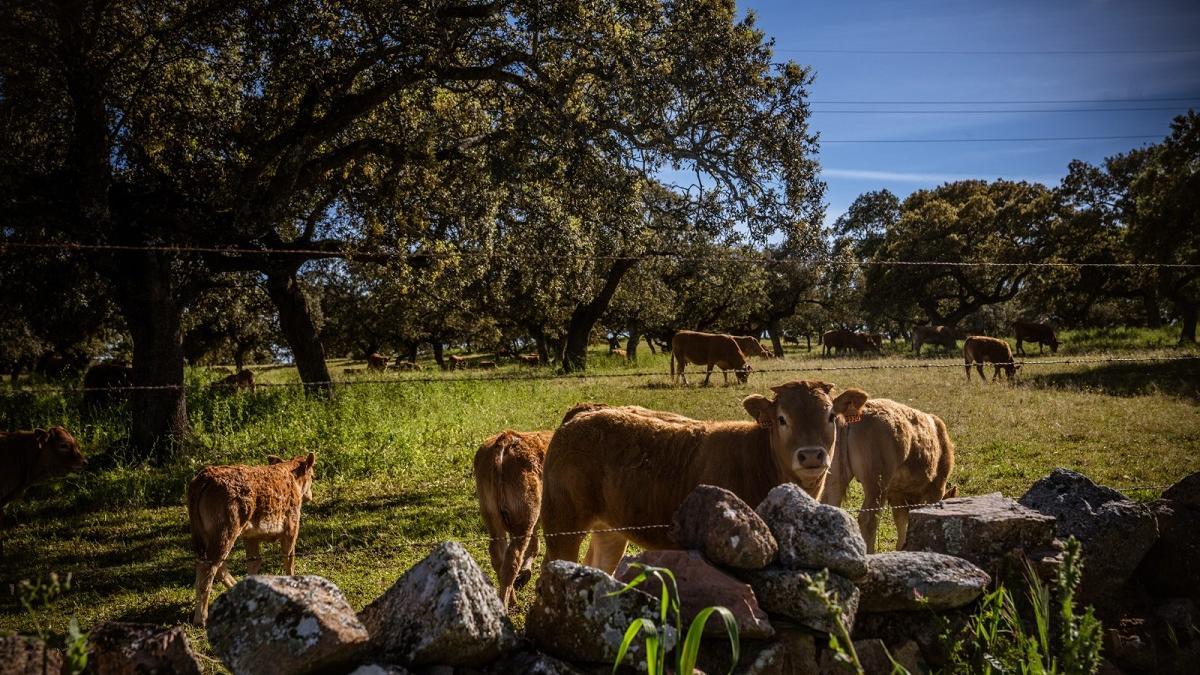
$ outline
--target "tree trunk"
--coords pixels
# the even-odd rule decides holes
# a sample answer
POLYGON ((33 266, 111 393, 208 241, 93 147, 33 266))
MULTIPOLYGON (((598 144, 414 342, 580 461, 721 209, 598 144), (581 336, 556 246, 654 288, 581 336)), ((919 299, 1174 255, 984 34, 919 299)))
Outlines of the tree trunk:
POLYGON ((640 325, 636 324, 630 324, 626 352, 628 361, 633 362, 637 362, 637 352, 639 343, 642 337, 640 325))
POLYGON ((653 340, 651 336, 647 335, 645 340, 652 354, 657 354, 657 352, 653 340))
POLYGON ((439 368, 445 371, 447 367, 444 360, 444 346, 439 336, 432 341, 432 349, 435 361, 439 368))
POLYGON ((1191 303, 1179 302, 1182 321, 1180 340, 1180 344, 1196 344, 1197 317, 1199 305, 1191 301, 1191 303))
POLYGON ((307 302, 296 275, 298 266, 290 265, 266 269, 268 295, 277 309, 281 329, 291 349, 302 382, 307 393, 328 396, 331 390, 331 380, 327 366, 325 352, 307 302))
POLYGON ((806 346, 806 352, 812 352, 811 335, 807 333, 805 334, 806 346))
POLYGON ((768 326, 768 332, 772 342, 776 358, 783 358, 785 354, 782 340, 781 338, 782 334, 781 321, 778 319, 772 319, 768 326))
POLYGON ((1142 294, 1142 302, 1147 327, 1155 329, 1162 327, 1162 321, 1157 294, 1153 292, 1148 291, 1142 294))
POLYGON ((176 304, 169 257, 152 253, 137 253, 121 257, 114 272, 118 302, 133 341, 132 383, 136 386, 168 387, 161 389, 132 390, 130 398, 131 428, 131 444, 140 457, 161 464, 167 459, 175 446, 186 438, 189 432, 184 381, 184 358, 182 340, 182 309, 176 304))
POLYGON ((410 341, 406 344, 407 354, 407 359, 409 362, 416 363, 418 356, 418 343, 414 341, 410 341))
POLYGON ((588 339, 595 324, 607 309, 623 277, 637 262, 632 259, 617 259, 606 275, 605 282, 598 294, 590 302, 576 307, 570 318, 563 353, 562 368, 567 373, 585 370, 588 339))

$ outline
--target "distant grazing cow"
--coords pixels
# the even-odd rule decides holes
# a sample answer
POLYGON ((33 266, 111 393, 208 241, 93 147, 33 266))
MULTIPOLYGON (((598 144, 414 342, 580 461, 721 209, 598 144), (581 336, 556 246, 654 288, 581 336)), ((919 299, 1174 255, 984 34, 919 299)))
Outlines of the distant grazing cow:
POLYGON ((285 575, 294 574, 295 543, 299 532, 301 505, 311 500, 315 455, 310 453, 286 461, 276 456, 268 457, 268 466, 208 466, 190 482, 187 493, 188 512, 193 549, 197 556, 195 625, 204 626, 207 620, 208 600, 214 580, 218 579, 228 588, 236 582, 226 568, 226 561, 238 538, 243 537, 246 549, 248 574, 257 574, 262 564, 260 545, 264 542, 278 541, 282 549, 285 575))
POLYGON ((860 353, 874 349, 874 347, 865 335, 842 329, 836 329, 822 333, 821 340, 823 347, 823 357, 831 354, 840 354, 847 349, 860 353))
POLYGON ((919 354, 923 344, 936 344, 952 350, 957 348, 957 340, 963 338, 963 333, 954 327, 939 325, 935 326, 913 326, 913 352, 919 354))
POLYGON ((822 502, 841 507, 852 478, 863 485, 864 499, 858 520, 869 553, 875 552, 879 510, 885 503, 897 507, 893 512, 897 533, 897 550, 902 549, 906 538, 909 506, 936 502, 956 495, 956 488, 947 489, 947 481, 954 465, 954 447, 944 423, 940 418, 887 399, 868 399, 868 393, 850 388, 833 401, 833 411, 838 417, 837 443, 822 502))
POLYGON ((445 358, 448 362, 448 370, 454 370, 464 368, 469 365, 468 358, 454 355, 450 355, 445 358))
POLYGON ((771 351, 764 348, 758 339, 752 336, 732 336, 746 357, 759 357, 769 359, 776 357, 771 351))
POLYGON ((93 408, 105 407, 119 403, 128 399, 129 389, 133 382, 133 369, 122 362, 96 363, 85 372, 83 380, 83 398, 86 407, 93 408))
POLYGON ((422 370, 422 366, 419 364, 411 361, 403 360, 397 360, 395 364, 396 369, 400 371, 417 371, 422 370))
POLYGON ((254 390, 256 386, 255 380, 253 372, 247 369, 243 369, 237 373, 225 377, 213 385, 215 388, 227 390, 240 389, 254 390))
MULTIPOLYGON (((547 533, 573 532, 596 528, 624 528, 669 522, 684 498, 700 483, 727 488, 751 505, 758 504, 772 487, 794 481, 816 498, 821 494, 835 439, 835 422, 830 393, 834 385, 818 382, 799 381, 773 387, 774 399, 752 394, 742 404, 754 421, 714 421, 670 422, 613 409, 580 414, 554 432, 545 462, 542 520, 547 533)), ((612 533, 593 540, 590 564, 611 573, 623 554, 628 539, 649 550, 674 547, 665 529, 646 529, 612 533)), ((583 534, 548 537, 548 560, 578 560, 583 534)))
POLYGON ((532 367, 537 367, 540 363, 540 357, 536 354, 523 354, 516 357, 523 363, 532 367))
POLYGON ((678 376, 686 386, 685 366, 689 363, 705 366, 707 370, 704 385, 709 384, 713 366, 720 368, 727 385, 728 381, 727 371, 734 370, 739 383, 745 383, 752 368, 735 340, 730 335, 704 333, 691 331, 680 331, 672 338, 672 350, 671 369, 672 381, 676 382, 676 366, 678 362, 678 376))
POLYGON ((970 375, 972 364, 976 367, 981 379, 986 381, 983 364, 989 362, 994 364, 993 382, 998 378, 1002 368, 1010 382, 1014 381, 1018 370, 1022 368, 1020 364, 1015 364, 1011 348, 1005 340, 983 336, 971 336, 965 341, 963 350, 967 380, 970 381, 970 375))
POLYGON ((3 552, 2 537, 4 522, 4 507, 17 499, 32 485, 66 475, 83 467, 86 462, 75 439, 63 426, 57 426, 48 430, 39 428, 31 431, 0 432, 0 460, 4 468, 0 473, 0 556, 3 552))
POLYGON ((622 359, 628 359, 627 351, 624 349, 617 348, 619 349, 614 349, 609 353, 613 356, 622 359))
POLYGON ((867 341, 876 352, 882 353, 883 335, 875 333, 870 333, 868 334, 863 334, 867 341))
POLYGON ((372 353, 366 356, 367 369, 374 371, 386 371, 389 361, 388 357, 378 353, 372 353))
POLYGON ((477 367, 481 369, 488 370, 492 370, 497 368, 497 365, 495 361, 487 360, 482 360, 477 363, 477 367))
POLYGON ((1032 322, 1016 321, 1014 325, 1016 344, 1016 354, 1024 356, 1023 341, 1039 344, 1039 354, 1044 353, 1043 347, 1049 345, 1052 354, 1056 354, 1059 343, 1056 338, 1054 330, 1050 325, 1032 322))

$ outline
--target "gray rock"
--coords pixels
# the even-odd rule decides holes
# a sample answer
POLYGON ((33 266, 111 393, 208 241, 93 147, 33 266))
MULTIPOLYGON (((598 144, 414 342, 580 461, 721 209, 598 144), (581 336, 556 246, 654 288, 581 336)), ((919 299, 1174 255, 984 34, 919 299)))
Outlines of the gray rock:
MULTIPOLYGON (((623 559, 614 577, 624 583, 630 581, 642 571, 632 565, 636 563, 670 569, 676 580, 682 625, 688 627, 699 612, 710 606, 721 606, 730 610, 737 623, 740 636, 745 639, 760 639, 772 637, 774 632, 767 615, 760 607, 750 586, 712 566, 698 552, 664 550, 647 552, 623 559)), ((704 627, 706 635, 726 635, 724 622, 714 614, 704 627)), ((661 597, 661 587, 657 580, 651 577, 637 587, 654 597, 661 597)))
POLYGON ((349 662, 367 642, 368 634, 339 590, 332 582, 317 576, 247 576, 213 602, 207 632, 210 644, 217 655, 235 674, 304 673, 318 671, 349 662))
MULTIPOLYGON (((798 628, 780 629, 774 639, 763 641, 742 641, 740 647, 740 658, 735 673, 739 675, 806 675, 818 672, 819 649, 814 633, 798 628)), ((706 640, 701 646, 697 667, 705 673, 726 673, 730 671, 730 649, 726 641, 706 640)))
POLYGON ((956 639, 973 639, 967 632, 970 614, 967 608, 936 612, 926 611, 905 611, 870 613, 863 612, 857 616, 852 636, 855 641, 876 638, 881 639, 888 647, 893 656, 900 660, 898 655, 916 647, 920 657, 932 667, 937 668, 945 665, 950 655, 948 647, 956 639))
POLYGON ((88 663, 89 671, 101 675, 141 675, 147 673, 173 673, 181 675, 199 675, 202 671, 196 656, 191 648, 187 634, 181 626, 163 627, 152 624, 105 622, 91 629, 88 636, 89 646, 88 663))
MULTIPOLYGON (((825 603, 811 586, 818 573, 812 570, 795 570, 772 567, 761 570, 736 572, 739 577, 751 585, 761 606, 769 615, 786 617, 806 627, 826 633, 834 631, 836 626, 825 603)), ((827 573, 826 589, 832 593, 837 607, 841 608, 841 620, 849 630, 854 623, 859 600, 859 591, 853 582, 837 574, 827 573)))
POLYGON ((397 665, 385 665, 372 663, 361 665, 347 675, 409 675, 409 671, 397 665))
POLYGON ((1133 502, 1116 490, 1096 484, 1084 475, 1058 467, 1048 476, 1036 482, 1019 501, 1024 506, 1056 518, 1057 536, 1063 539, 1073 535, 1081 542, 1083 549, 1083 576, 1080 588, 1081 601, 1096 603, 1112 598, 1131 576, 1158 538, 1157 521, 1147 506, 1133 502))
POLYGON ((1055 517, 1037 512, 997 493, 944 500, 937 504, 911 510, 909 514, 909 527, 904 549, 908 551, 929 551, 962 557, 985 570, 995 578, 1004 566, 1005 556, 1015 548, 1028 551, 1052 549, 1055 535, 1055 517))
POLYGON ((426 558, 406 572, 383 594, 360 612, 360 618, 370 633, 372 648, 388 658, 410 666, 433 664, 461 666, 477 666, 489 663, 516 646, 516 636, 495 590, 476 562, 461 544, 452 541, 440 544, 426 558))
POLYGON ((901 551, 868 555, 868 574, 856 582, 860 591, 859 612, 875 612, 914 609, 949 609, 963 606, 975 600, 986 588, 991 581, 988 574, 970 562, 958 557, 938 553, 901 551))
POLYGON ((700 485, 691 492, 675 513, 670 536, 682 548, 701 551, 707 558, 718 565, 748 569, 760 569, 769 565, 775 557, 778 548, 769 528, 754 510, 731 491, 710 485, 700 485))
POLYGON ((58 673, 62 670, 63 660, 62 653, 56 649, 48 648, 39 638, 26 636, 15 635, 0 638, 0 675, 27 675, 47 673, 58 673))
POLYGON ((789 569, 817 569, 824 568, 850 579, 857 579, 866 573, 866 546, 856 521, 845 511, 837 507, 820 504, 796 484, 788 483, 773 488, 757 509, 758 515, 766 522, 778 545, 777 565, 789 569))
POLYGON ((1152 593, 1161 597, 1188 597, 1200 604, 1200 565, 1196 564, 1200 557, 1200 473, 1192 473, 1162 494, 1163 498, 1149 505, 1158 522, 1159 538, 1145 556, 1133 578, 1138 580, 1152 593))
POLYGON ((507 675, 519 673, 526 675, 580 675, 580 671, 568 663, 539 652, 522 651, 512 653, 503 659, 491 665, 486 672, 492 675, 507 675))
MULTIPOLYGON (((543 569, 537 585, 536 598, 526 617, 526 634, 539 649, 564 660, 613 664, 627 627, 636 619, 646 618, 660 624, 657 599, 636 589, 614 594, 625 586, 603 571, 570 562, 558 560, 549 562, 543 569)), ((625 664, 644 666, 644 640, 634 641, 626 656, 625 664)), ((674 645, 676 636, 673 628, 668 626, 665 631, 668 648, 674 645)))

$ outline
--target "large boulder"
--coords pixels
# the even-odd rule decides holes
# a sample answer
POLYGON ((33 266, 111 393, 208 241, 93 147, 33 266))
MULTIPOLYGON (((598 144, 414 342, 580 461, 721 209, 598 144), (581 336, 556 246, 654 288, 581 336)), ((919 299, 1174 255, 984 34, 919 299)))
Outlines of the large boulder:
POLYGON ((216 654, 234 674, 305 673, 319 671, 349 662, 366 644, 369 635, 340 591, 332 582, 317 576, 248 576, 217 598, 212 607, 207 632, 210 644, 216 654))
POLYGON ((29 675, 47 673, 57 674, 62 670, 63 662, 62 654, 58 649, 48 648, 39 638, 19 635, 12 636, 0 636, 0 675, 29 675))
POLYGON ((516 636, 497 594, 480 567, 461 544, 451 541, 440 544, 423 560, 403 574, 386 592, 362 610, 360 618, 369 631, 372 649, 388 658, 410 666, 437 664, 459 666, 480 666, 491 662, 517 645, 516 636))
POLYGON ((769 527, 778 545, 777 564, 786 569, 814 569, 827 568, 832 572, 851 579, 857 579, 866 573, 866 546, 856 521, 844 509, 819 503, 797 485, 788 482, 772 489, 756 510, 769 527))
POLYGON ((965 559, 939 553, 900 551, 868 555, 868 573, 856 582, 860 592, 859 612, 929 609, 949 609, 963 606, 975 600, 990 583, 990 575, 965 559))
POLYGON ((163 627, 152 624, 107 622, 95 627, 89 633, 88 670, 99 675, 142 675, 148 673, 173 673, 181 675, 199 675, 202 671, 196 656, 192 650, 187 635, 182 626, 163 627))
POLYGON ((911 510, 904 549, 908 551, 927 551, 951 555, 966 559, 995 577, 1004 569, 1007 554, 1017 548, 1030 553, 1054 549, 1055 519, 1018 503, 997 493, 979 496, 947 499, 935 504, 911 510))
MULTIPOLYGON (((812 629, 828 633, 836 630, 836 626, 825 601, 813 587, 813 582, 818 573, 812 570, 797 570, 771 567, 761 570, 737 571, 737 575, 751 586, 760 605, 771 616, 781 616, 812 629)), ((835 604, 841 611, 841 620, 848 629, 853 626, 859 601, 859 592, 853 582, 837 574, 828 573, 825 585, 835 604)))
MULTIPOLYGON (((760 607, 750 586, 715 568, 697 552, 665 550, 647 552, 623 559, 615 574, 617 580, 627 584, 641 572, 634 564, 666 568, 671 571, 676 581, 682 626, 689 626, 699 612, 709 606, 723 606, 731 611, 737 623, 740 636, 745 639, 771 638, 774 632, 767 615, 760 607)), ((706 624, 705 633, 711 635, 726 635, 724 623, 718 616, 712 616, 706 624)), ((650 576, 639 588, 654 597, 660 597, 661 587, 656 578, 650 576)))
POLYGON ((1055 468, 1050 475, 1036 482, 1019 501, 1022 505, 1055 518, 1057 536, 1063 539, 1073 536, 1081 542, 1083 549, 1083 576, 1080 588, 1081 600, 1096 603, 1112 598, 1132 575, 1159 536, 1155 517, 1147 506, 1130 500, 1116 490, 1098 485, 1082 474, 1062 468, 1055 468))
POLYGON ((1200 603, 1200 564, 1196 564, 1200 557, 1200 471, 1186 477, 1164 492, 1161 499, 1149 505, 1158 520, 1159 538, 1145 556, 1135 576, 1143 586, 1156 595, 1163 597, 1182 596, 1200 603))
MULTIPOLYGON (((626 630, 636 619, 645 618, 659 624, 658 599, 635 588, 618 593, 624 588, 623 584, 601 570, 557 559, 547 564, 543 569, 537 585, 536 598, 526 617, 526 634, 539 649, 564 660, 609 664, 613 663, 626 630)), ((625 663, 632 665, 645 664, 644 640, 635 640, 626 655, 625 663)), ((675 630, 668 626, 664 634, 669 649, 676 642, 675 630)))
POLYGON ((770 564, 777 553, 777 544, 767 525, 755 511, 731 491, 710 485, 700 485, 691 492, 675 513, 670 536, 682 548, 701 551, 710 561, 723 566, 748 569, 760 569, 770 564))

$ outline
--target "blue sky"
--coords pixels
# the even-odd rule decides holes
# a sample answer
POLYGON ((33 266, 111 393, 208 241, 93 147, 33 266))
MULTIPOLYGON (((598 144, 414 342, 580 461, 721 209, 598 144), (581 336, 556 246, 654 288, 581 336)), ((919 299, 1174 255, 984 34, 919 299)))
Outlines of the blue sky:
POLYGON ((833 221, 860 193, 885 187, 903 197, 914 190, 964 178, 1028 180, 1056 184, 1073 158, 1093 162, 1154 140, 1106 140, 951 143, 833 143, 828 141, 883 139, 1042 138, 1143 135, 1166 136, 1171 118, 1191 107, 1200 108, 1200 1, 1045 0, 1038 2, 893 1, 800 3, 783 0, 742 0, 738 9, 755 11, 759 27, 776 40, 776 58, 814 67, 817 77, 812 89, 812 126, 822 137, 820 160, 828 187, 827 221, 833 221), (947 114, 948 110, 1043 110, 1086 109, 1091 112, 1035 112, 947 114), (858 101, 994 101, 986 104, 865 104, 858 101), (936 113, 850 114, 833 110, 928 110, 936 113), (1140 99, 1116 102, 1014 103, 1028 101, 1070 101, 1083 100, 1140 99), (922 51, 943 53, 846 53, 837 51, 922 51), (1098 111, 1113 108, 1165 108, 1169 110, 1098 111), (1187 100, 1148 101, 1144 99, 1182 98, 1187 100))

